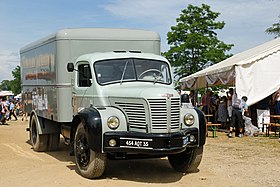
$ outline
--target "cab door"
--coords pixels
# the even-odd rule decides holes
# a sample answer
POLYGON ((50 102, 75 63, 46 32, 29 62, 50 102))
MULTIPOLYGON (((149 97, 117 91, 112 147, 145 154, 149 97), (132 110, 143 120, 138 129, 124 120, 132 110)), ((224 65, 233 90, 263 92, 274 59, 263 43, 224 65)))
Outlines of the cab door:
POLYGON ((84 108, 90 106, 90 104, 94 104, 92 102, 92 88, 91 90, 92 82, 92 74, 90 66, 90 63, 85 61, 81 61, 76 64, 75 79, 74 89, 73 98, 73 109, 74 114, 76 114, 84 108))

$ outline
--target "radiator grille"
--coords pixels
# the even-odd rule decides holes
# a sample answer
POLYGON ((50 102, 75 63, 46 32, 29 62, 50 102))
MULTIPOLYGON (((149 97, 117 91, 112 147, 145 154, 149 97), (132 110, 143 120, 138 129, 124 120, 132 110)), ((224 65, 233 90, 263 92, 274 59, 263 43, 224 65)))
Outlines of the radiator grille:
POLYGON ((150 105, 152 124, 152 132, 176 132, 179 130, 180 118, 180 103, 179 99, 175 98, 170 100, 162 99, 148 99, 150 105))
POLYGON ((126 113, 128 120, 129 129, 131 130, 136 129, 141 132, 145 132, 147 131, 147 127, 145 110, 144 105, 140 103, 136 103, 120 102, 115 102, 115 104, 121 108, 126 113))
POLYGON ((173 98, 175 99, 171 99, 171 112, 170 110, 171 118, 171 130, 173 133, 173 129, 175 131, 178 131, 180 127, 180 99, 178 98, 173 98))
POLYGON ((132 131, 142 132, 159 133, 164 133, 175 132, 179 131, 180 123, 180 98, 175 98, 169 99, 163 98, 165 99, 148 99, 148 107, 144 103, 138 102, 115 102, 116 105, 124 111, 127 116, 128 120, 129 130, 132 131), (145 111, 145 105, 147 109, 145 111))

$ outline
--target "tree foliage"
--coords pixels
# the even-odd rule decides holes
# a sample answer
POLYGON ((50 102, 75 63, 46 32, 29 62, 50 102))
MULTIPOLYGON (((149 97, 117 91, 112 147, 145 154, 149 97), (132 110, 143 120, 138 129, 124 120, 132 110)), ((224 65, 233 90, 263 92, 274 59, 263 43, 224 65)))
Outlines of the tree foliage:
POLYGON ((11 89, 11 81, 9 80, 3 80, 0 85, 0 90, 3 91, 10 91, 11 89))
POLYGON ((218 39, 215 30, 219 29, 223 29, 225 22, 215 21, 218 17, 220 13, 214 12, 210 10, 210 6, 204 4, 200 7, 190 5, 185 9, 182 10, 180 16, 176 19, 177 25, 171 27, 171 31, 167 33, 167 40, 170 47, 169 51, 165 52, 164 54, 171 64, 175 69, 175 74, 180 78, 191 74, 203 69, 207 66, 217 63, 231 56, 224 53, 232 48, 233 44, 226 44, 218 39))
POLYGON ((272 26, 267 29, 266 30, 265 32, 269 34, 275 35, 275 38, 280 37, 280 16, 278 16, 279 20, 279 22, 278 23, 274 23, 272 26))
POLYGON ((12 80, 3 80, 0 85, 0 90, 6 90, 11 91, 16 95, 20 93, 21 93, 21 79, 20 66, 18 66, 12 71, 12 75, 14 79, 12 80))
POLYGON ((21 93, 21 73, 20 66, 18 66, 12 71, 12 75, 14 78, 15 79, 11 80, 12 84, 11 86, 11 90, 12 90, 14 94, 18 94, 21 93))

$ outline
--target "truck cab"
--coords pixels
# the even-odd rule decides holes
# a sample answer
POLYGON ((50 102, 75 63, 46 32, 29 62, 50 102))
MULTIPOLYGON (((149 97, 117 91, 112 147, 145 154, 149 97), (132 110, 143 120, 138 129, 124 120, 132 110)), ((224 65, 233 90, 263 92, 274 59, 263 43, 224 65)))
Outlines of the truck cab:
POLYGON ((96 53, 83 55, 77 59, 77 62, 68 64, 68 71, 73 73, 73 108, 75 116, 72 124, 71 141, 73 142, 77 165, 83 176, 93 178, 88 174, 88 168, 83 167, 86 163, 90 162, 93 153, 98 153, 100 157, 93 159, 92 164, 97 167, 101 165, 100 159, 104 166, 101 170, 105 169, 106 159, 122 159, 148 157, 161 157, 168 156, 170 163, 177 171, 186 172, 197 168, 200 162, 205 141, 205 124, 203 114, 188 103, 181 103, 180 96, 174 89, 170 64, 164 57, 154 54, 122 51, 118 52, 96 53), (87 154, 83 153, 86 149, 87 154))

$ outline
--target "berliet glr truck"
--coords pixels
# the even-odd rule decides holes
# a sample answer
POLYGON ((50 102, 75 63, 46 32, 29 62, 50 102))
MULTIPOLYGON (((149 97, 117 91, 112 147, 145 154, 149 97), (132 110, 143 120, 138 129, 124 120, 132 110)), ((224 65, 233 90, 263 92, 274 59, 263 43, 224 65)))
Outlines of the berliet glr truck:
POLYGON ((156 157, 167 157, 172 167, 178 172, 191 172, 197 170, 202 157, 206 131, 205 117, 200 111, 189 104, 186 98, 181 99, 178 93, 174 88, 170 64, 164 57, 160 56, 160 38, 158 34, 151 31, 127 29, 84 28, 80 29, 67 29, 59 31, 47 37, 29 44, 20 50, 21 60, 22 93, 24 109, 30 116, 29 126, 30 142, 34 151, 50 151, 57 150, 62 136, 75 157, 78 173, 87 178, 96 178, 101 176, 106 168, 106 159, 130 159, 156 157))

